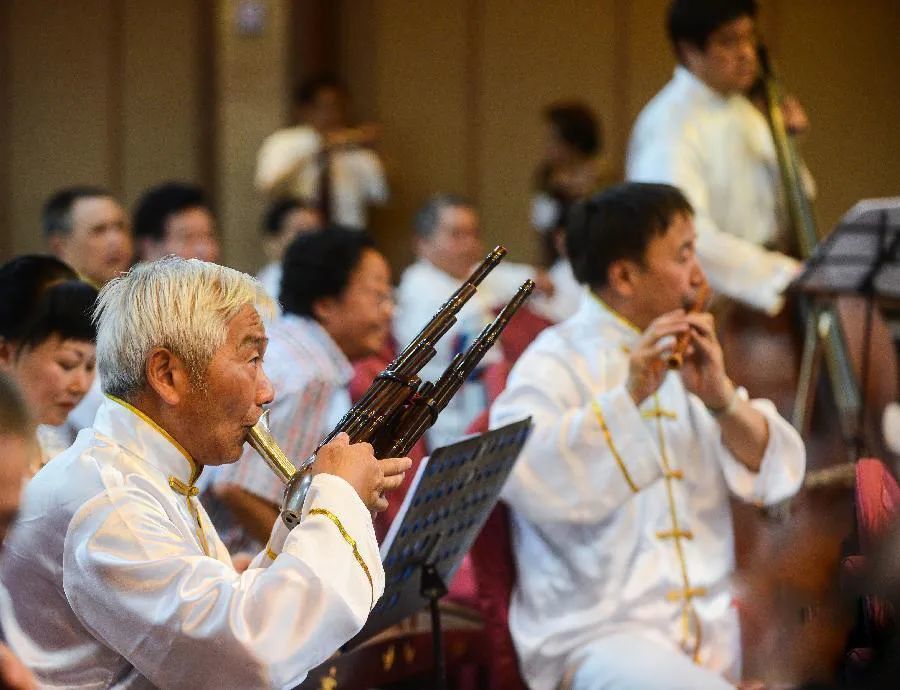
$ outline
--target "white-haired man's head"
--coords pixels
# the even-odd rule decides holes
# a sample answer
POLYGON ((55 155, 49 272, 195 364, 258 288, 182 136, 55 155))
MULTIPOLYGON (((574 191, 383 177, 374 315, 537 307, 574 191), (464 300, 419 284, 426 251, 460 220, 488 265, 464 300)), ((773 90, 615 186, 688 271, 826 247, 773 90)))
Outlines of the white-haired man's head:
POLYGON ((94 312, 97 325, 97 361, 104 392, 134 404, 158 423, 203 465, 232 461, 239 458, 247 428, 257 421, 262 405, 272 399, 272 389, 261 367, 266 341, 262 319, 273 315, 274 303, 254 278, 233 269, 197 260, 168 257, 154 262, 141 264, 103 286, 94 312))
POLYGON ((95 311, 97 327, 97 364, 104 392, 126 400, 146 386, 146 357, 154 347, 167 347, 187 364, 196 383, 200 383, 215 351, 224 344, 227 323, 246 305, 253 306, 265 319, 273 315, 274 303, 255 278, 233 269, 193 259, 187 260, 171 256, 154 262, 138 264, 128 272, 110 281, 100 292, 95 311))

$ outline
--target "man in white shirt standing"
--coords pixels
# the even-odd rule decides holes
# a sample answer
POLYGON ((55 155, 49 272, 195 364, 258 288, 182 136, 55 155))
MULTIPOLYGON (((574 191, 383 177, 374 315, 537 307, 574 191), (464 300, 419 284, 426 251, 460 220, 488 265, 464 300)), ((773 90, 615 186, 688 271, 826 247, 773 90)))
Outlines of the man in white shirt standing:
MULTIPOLYGON (((264 369, 275 388, 275 401, 270 407, 269 425, 273 436, 289 459, 296 463, 304 461, 351 407, 348 387, 353 374, 352 361, 380 352, 389 339, 393 302, 390 267, 366 234, 331 225, 324 230, 299 236, 285 253, 282 302, 285 313, 268 327, 269 343, 264 369)), ((259 542, 264 543, 277 517, 284 486, 252 449, 246 447, 241 462, 216 468, 211 489, 220 506, 212 514, 229 550, 258 550, 259 542)))
POLYGON ((271 310, 271 300, 255 280, 234 270, 203 262, 172 257, 138 266, 105 286, 98 301, 98 364, 107 398, 90 429, 81 432, 74 445, 47 464, 27 486, 18 524, 8 538, 0 574, 14 604, 2 617, 9 644, 45 686, 97 688, 205 687, 292 687, 360 629, 383 589, 383 574, 369 511, 387 507, 380 491, 397 486, 408 463, 406 458, 377 462, 367 444, 348 445, 345 435, 319 452, 301 523, 291 532, 278 520, 266 549, 239 575, 197 497, 196 481, 204 466, 233 462, 241 456, 248 432, 272 398, 272 387, 261 366, 267 340, 262 320, 271 310))
MULTIPOLYGON (((674 0, 669 8, 668 31, 679 62, 671 81, 644 107, 632 131, 627 154, 626 175, 628 180, 669 183, 680 188, 693 206, 698 236, 697 249, 701 263, 715 291, 773 315, 784 306, 783 290, 799 271, 798 261, 772 248, 784 245, 785 220, 776 155, 771 134, 763 114, 744 96, 758 77, 756 6, 755 0, 674 0)), ((799 127, 804 116, 794 100, 785 115, 799 127)))
POLYGON ((711 314, 688 312, 705 278, 695 253, 695 233, 690 205, 677 188, 661 184, 630 183, 608 189, 574 208, 567 230, 567 244, 576 277, 586 285, 586 296, 574 317, 541 333, 513 368, 506 389, 492 407, 492 426, 531 416, 536 426, 503 492, 511 508, 518 577, 510 612, 510 627, 528 684, 535 690, 552 690, 567 676, 575 690, 630 688, 726 689, 740 678, 739 628, 729 581, 735 566, 729 494, 764 505, 779 501, 798 491, 806 465, 803 441, 767 400, 751 400, 727 378, 711 314), (665 361, 679 336, 689 343, 681 371, 669 371, 665 361))
POLYGON ((373 148, 379 137, 380 128, 372 123, 349 128, 346 121, 346 90, 341 81, 329 75, 322 75, 311 79, 300 85, 294 95, 294 105, 301 124, 275 132, 264 141, 257 158, 256 188, 271 198, 287 194, 297 197, 316 206, 325 222, 333 222, 359 229, 367 228, 368 204, 384 204, 388 197, 388 188, 381 160, 373 148))

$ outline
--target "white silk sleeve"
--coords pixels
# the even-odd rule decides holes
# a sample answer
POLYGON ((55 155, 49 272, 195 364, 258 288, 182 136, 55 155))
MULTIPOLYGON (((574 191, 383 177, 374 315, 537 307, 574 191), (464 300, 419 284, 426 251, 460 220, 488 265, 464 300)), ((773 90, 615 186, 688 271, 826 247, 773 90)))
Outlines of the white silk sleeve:
POLYGON ((702 267, 713 290, 774 316, 782 309, 784 302, 782 293, 799 272, 801 263, 784 254, 766 249, 751 241, 726 232, 720 229, 710 215, 710 191, 703 165, 695 144, 688 142, 648 145, 645 141, 644 145, 635 145, 629 156, 627 178, 634 181, 663 182, 676 186, 684 193, 694 210, 694 221, 697 233, 697 253, 702 267))
POLYGON ((506 388, 491 408, 491 426, 497 426, 531 416, 534 428, 503 490, 503 498, 532 522, 557 521, 580 523, 599 523, 641 490, 661 477, 661 459, 652 435, 643 422, 640 412, 623 386, 595 392, 591 401, 584 405, 573 381, 572 374, 558 358, 539 352, 526 352, 514 368, 506 388))
POLYGON ((716 439, 714 451, 721 467, 727 484, 732 493, 743 501, 761 505, 773 505, 797 493, 803 482, 806 464, 805 446, 799 434, 777 411, 773 403, 764 399, 751 399, 750 404, 765 417, 768 428, 768 440, 758 472, 752 471, 737 459, 722 441, 718 423, 698 399, 691 396, 692 413, 699 421, 703 437, 716 439))
POLYGON ((258 191, 270 194, 279 184, 283 183, 286 175, 294 167, 313 163, 319 151, 320 145, 318 137, 310 131, 281 130, 266 138, 257 155, 257 164, 255 176, 255 185, 258 191))
POLYGON ((63 586, 74 613, 91 633, 122 656, 157 687, 184 687, 189 676, 191 687, 292 687, 302 681, 308 671, 324 661, 363 626, 374 602, 383 593, 384 579, 370 515, 350 485, 336 476, 320 475, 314 479, 301 525, 285 536, 283 549, 267 568, 252 567, 240 575, 228 564, 203 555, 172 523, 158 498, 134 488, 108 490, 83 506, 70 523, 65 540, 63 586))
POLYGON ((366 200, 381 206, 389 200, 389 188, 382 161, 376 152, 368 149, 360 149, 354 152, 353 161, 358 172, 366 200))

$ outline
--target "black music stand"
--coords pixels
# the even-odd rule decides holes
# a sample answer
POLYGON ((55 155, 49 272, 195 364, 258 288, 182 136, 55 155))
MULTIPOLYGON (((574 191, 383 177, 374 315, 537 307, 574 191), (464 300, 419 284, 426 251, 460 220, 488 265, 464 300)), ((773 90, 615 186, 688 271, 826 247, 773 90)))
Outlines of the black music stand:
MULTIPOLYGON (((866 317, 863 338, 863 359, 858 401, 856 427, 853 435, 855 458, 861 457, 864 450, 865 393, 868 389, 872 323, 876 304, 883 299, 900 299, 900 197, 859 201, 845 216, 828 238, 817 247, 802 273, 794 282, 794 287, 813 301, 811 315, 807 320, 797 404, 803 407, 800 415, 795 409, 795 425, 802 431, 811 409, 814 384, 820 367, 822 339, 820 318, 829 308, 822 305, 839 296, 862 296, 866 298, 866 317)), ((836 323, 824 327, 837 327, 836 323)))
POLYGON ((439 601, 497 501, 502 487, 532 429, 530 418, 440 448, 420 463, 417 473, 381 547, 381 554, 385 572, 385 592, 373 609, 364 627, 344 648, 350 648, 429 606, 431 611, 436 689, 446 688, 446 672, 443 653, 439 601))

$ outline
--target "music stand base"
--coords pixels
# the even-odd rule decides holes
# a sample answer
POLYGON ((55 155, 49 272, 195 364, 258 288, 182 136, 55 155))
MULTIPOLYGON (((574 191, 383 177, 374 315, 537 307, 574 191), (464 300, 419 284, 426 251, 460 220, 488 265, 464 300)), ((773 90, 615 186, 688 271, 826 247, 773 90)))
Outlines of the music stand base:
POLYGON ((448 591, 447 587, 436 568, 433 564, 425 564, 422 569, 421 588, 421 593, 423 597, 428 599, 431 617, 434 672, 434 687, 438 690, 447 690, 447 679, 444 653, 439 601, 448 591))

